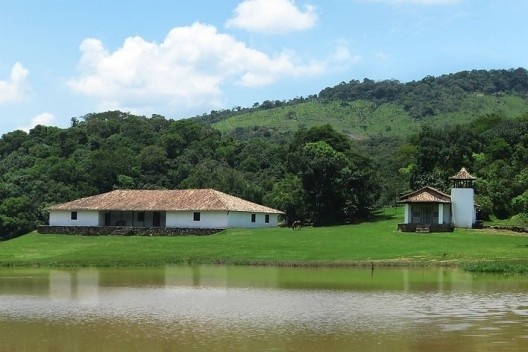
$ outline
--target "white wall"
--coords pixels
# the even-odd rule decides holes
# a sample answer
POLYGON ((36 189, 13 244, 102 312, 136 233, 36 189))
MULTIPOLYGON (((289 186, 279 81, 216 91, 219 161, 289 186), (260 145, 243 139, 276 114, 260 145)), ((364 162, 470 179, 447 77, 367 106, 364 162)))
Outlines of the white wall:
POLYGON ((212 212, 200 211, 200 221, 194 221, 194 214, 193 210, 188 212, 167 212, 166 217, 166 227, 179 228, 215 228, 222 229, 228 227, 227 212, 223 211, 219 212, 212 212))
POLYGON ((255 213, 255 222, 250 221, 252 213, 230 211, 230 212, 221 211, 217 212, 210 212, 202 211, 200 214, 200 221, 193 221, 194 212, 168 212, 167 214, 166 227, 185 228, 251 228, 272 227, 276 227, 278 223, 278 214, 269 214, 269 223, 265 222, 265 214, 259 213, 255 213))
POLYGON ((464 228, 471 228, 475 222, 476 218, 474 200, 474 190, 471 188, 452 188, 451 192, 451 196, 453 212, 452 217, 454 226, 464 228))
MULTIPOLYGON (((211 211, 204 211, 200 212, 200 221, 194 221, 194 211, 187 212, 172 212, 162 213, 161 225, 171 228, 216 228, 220 229, 233 227, 234 228, 247 228, 276 227, 278 223, 278 214, 269 214, 269 223, 265 222, 265 214, 261 213, 255 213, 255 222, 250 221, 252 213, 241 212, 211 211)), ((49 222, 51 226, 104 226, 105 212, 91 211, 77 211, 77 220, 71 220, 71 211, 50 211, 50 218, 49 222)), ((136 221, 132 224, 131 211, 130 213, 116 214, 112 213, 112 225, 114 224, 118 214, 120 219, 126 220, 126 226, 152 226, 152 213, 148 211, 145 215, 145 223, 136 221)))
POLYGON ((241 212, 229 212, 229 227, 236 228, 255 228, 272 227, 276 227, 278 223, 278 214, 251 213, 241 212), (265 215, 269 215, 269 223, 265 223, 265 215), (252 214, 255 214, 255 222, 251 222, 252 214))
POLYGON ((71 211, 50 211, 50 215, 49 224, 52 226, 99 226, 99 211, 77 211, 77 220, 71 220, 71 211))

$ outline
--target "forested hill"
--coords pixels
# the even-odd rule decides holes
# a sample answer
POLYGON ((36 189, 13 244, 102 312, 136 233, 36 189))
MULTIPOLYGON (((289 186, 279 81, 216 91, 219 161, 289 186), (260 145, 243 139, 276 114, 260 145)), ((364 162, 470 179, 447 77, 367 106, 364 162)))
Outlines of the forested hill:
POLYGON ((406 83, 401 83, 396 80, 386 80, 377 82, 367 79, 362 82, 356 81, 344 82, 332 88, 326 88, 319 93, 319 99, 325 102, 336 100, 343 102, 351 102, 357 100, 368 100, 377 104, 392 103, 402 107, 410 116, 416 119, 420 119, 447 113, 453 113, 463 109, 464 100, 468 95, 485 96, 493 95, 497 96, 508 95, 524 98, 528 97, 528 70, 521 68, 508 70, 493 70, 489 71, 483 70, 463 71, 458 73, 443 75, 438 77, 428 76, 419 81, 414 81, 406 83))
POLYGON ((394 204, 401 192, 427 185, 449 192, 448 178, 464 166, 478 178, 476 185, 477 202, 485 213, 502 218, 517 217, 528 224, 528 145, 527 72, 523 69, 499 71, 472 71, 404 84, 392 81, 376 82, 369 81, 344 83, 322 91, 319 95, 285 102, 264 102, 247 109, 240 108, 208 115, 199 119, 171 120, 159 115, 147 117, 116 111, 86 115, 72 119, 70 128, 37 126, 28 132, 14 131, 0 137, 0 239, 26 233, 47 220, 46 206, 117 189, 157 189, 212 188, 285 211, 287 220, 300 219, 320 226, 367 219, 376 207, 394 204), (411 116, 410 111, 425 111, 421 116, 411 116), (421 127, 416 122, 429 121, 421 127), (354 133, 363 138, 349 138, 354 133))
POLYGON ((375 203, 378 192, 373 182, 377 178, 369 160, 357 154, 350 140, 332 129, 329 125, 315 129, 298 131, 294 136, 276 136, 264 139, 238 140, 221 135, 218 131, 190 120, 170 120, 158 115, 149 118, 116 111, 110 111, 72 119, 71 127, 64 129, 54 127, 38 126, 28 132, 15 131, 3 135, 0 140, 0 239, 25 233, 47 221, 46 206, 117 189, 168 189, 211 188, 286 211, 288 218, 308 220, 319 225, 346 221, 356 218, 364 218, 375 203))
POLYGON ((423 124, 438 126, 470 121, 480 116, 496 113, 509 117, 520 116, 528 111, 528 71, 523 68, 504 70, 475 70, 443 75, 438 77, 428 76, 421 80, 404 83, 394 80, 375 81, 368 79, 361 81, 342 82, 336 86, 323 89, 319 94, 288 100, 264 101, 247 108, 237 107, 229 110, 215 111, 194 118, 200 122, 211 125, 223 132, 242 137, 256 130, 294 131, 301 127, 310 127, 328 123, 338 130, 354 138, 361 139, 372 136, 402 136, 418 132, 423 124))

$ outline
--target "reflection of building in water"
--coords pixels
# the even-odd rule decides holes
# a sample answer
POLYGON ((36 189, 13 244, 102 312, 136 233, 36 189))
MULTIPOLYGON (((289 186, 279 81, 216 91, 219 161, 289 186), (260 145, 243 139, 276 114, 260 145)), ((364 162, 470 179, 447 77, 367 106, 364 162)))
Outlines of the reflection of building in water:
POLYGON ((61 300, 69 300, 74 299, 86 304, 98 302, 99 284, 99 272, 95 269, 83 269, 76 271, 72 271, 54 270, 50 272, 49 281, 49 294, 52 299, 61 300))
POLYGON ((406 292, 408 292, 410 287, 409 282, 409 271, 408 269, 404 269, 403 272, 403 290, 406 292))
POLYGON ((280 287, 279 267, 257 267, 235 266, 226 266, 198 265, 196 266, 167 266, 165 269, 165 285, 168 287, 209 287, 216 288, 239 287, 280 287))
POLYGON ((71 273, 64 271, 54 270, 50 272, 50 282, 49 280, 50 287, 49 294, 52 299, 60 300, 72 298, 72 277, 71 273))
POLYGON ((439 267, 436 271, 429 268, 425 270, 410 269, 406 268, 401 270, 402 285, 402 289, 404 292, 408 292, 416 290, 426 290, 442 292, 445 291, 460 291, 473 289, 473 275, 456 269, 448 269, 439 267))
POLYGON ((194 266, 167 266, 165 269, 165 286, 186 287, 198 287, 202 286, 215 287, 228 287, 228 271, 226 266, 216 266, 196 265, 194 266))

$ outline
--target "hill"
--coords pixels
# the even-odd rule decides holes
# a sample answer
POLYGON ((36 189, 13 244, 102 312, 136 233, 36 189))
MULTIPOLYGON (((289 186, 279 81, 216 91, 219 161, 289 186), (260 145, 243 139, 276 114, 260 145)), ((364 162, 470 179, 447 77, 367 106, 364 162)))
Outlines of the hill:
POLYGON ((401 137, 418 132, 423 125, 438 127, 464 122, 470 122, 481 116, 495 113, 508 118, 520 116, 528 112, 528 71, 522 68, 506 70, 476 70, 444 75, 437 77, 428 76, 419 81, 404 83, 395 80, 373 81, 365 78, 362 82, 355 80, 324 89, 317 95, 285 101, 265 101, 250 108, 237 108, 230 110, 216 111, 194 118, 197 121, 210 125, 224 133, 241 138, 254 131, 283 132, 292 132, 298 129, 329 124, 342 133, 359 140, 374 136, 401 137))
POLYGON ((19 130, 4 134, 0 139, 0 239, 26 233, 47 220, 46 206, 117 189, 166 189, 211 188, 285 211, 289 222, 298 219, 318 225, 349 223, 368 219, 375 208, 394 204, 401 192, 427 185, 446 191, 449 187, 448 178, 465 165, 477 178, 477 201, 484 213, 504 219, 514 216, 528 224, 528 145, 527 70, 511 70, 466 72, 408 83, 362 81, 354 81, 323 90, 318 95, 281 102, 266 101, 253 107, 214 112, 199 118, 174 121, 158 115, 148 117, 113 111, 73 118, 70 128, 37 126, 27 133, 19 130))

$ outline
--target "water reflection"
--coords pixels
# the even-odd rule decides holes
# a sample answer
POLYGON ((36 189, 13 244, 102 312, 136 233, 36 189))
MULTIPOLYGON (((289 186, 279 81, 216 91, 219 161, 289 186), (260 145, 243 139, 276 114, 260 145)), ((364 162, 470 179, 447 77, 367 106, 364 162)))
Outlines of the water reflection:
POLYGON ((518 277, 504 277, 488 275, 477 275, 450 268, 385 269, 337 268, 300 268, 217 266, 168 266, 164 268, 153 268, 133 269, 129 268, 113 269, 0 269, 0 289, 2 294, 13 293, 41 295, 47 293, 51 298, 87 300, 96 298, 99 288, 118 287, 188 287, 231 288, 236 287, 278 289, 305 289, 375 291, 401 291, 405 292, 424 291, 432 291, 436 292, 453 291, 497 290, 503 287, 508 290, 528 290, 528 278, 518 277))
POLYGON ((528 278, 470 274, 456 270, 443 268, 422 269, 391 269, 303 268, 200 266, 171 266, 166 268, 49 270, 43 269, 0 269, 0 351, 121 351, 138 350, 161 351, 209 350, 348 351, 352 350, 373 351, 465 351, 470 350, 493 351, 521 351, 528 342, 528 303, 525 298, 528 287, 528 278))

